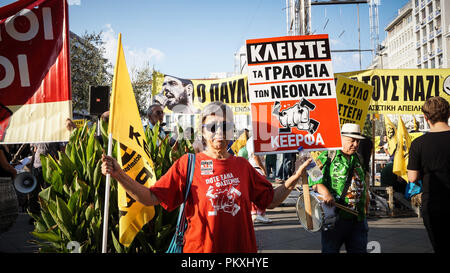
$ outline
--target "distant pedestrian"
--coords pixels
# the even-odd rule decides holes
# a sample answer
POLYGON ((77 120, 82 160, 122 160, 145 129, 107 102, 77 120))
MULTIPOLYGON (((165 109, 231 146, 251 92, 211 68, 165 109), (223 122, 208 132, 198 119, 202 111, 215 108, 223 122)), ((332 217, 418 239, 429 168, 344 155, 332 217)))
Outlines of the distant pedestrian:
POLYGON ((159 134, 160 138, 164 139, 166 135, 166 134, 162 128, 165 124, 163 121, 164 115, 163 109, 161 105, 157 104, 154 104, 150 105, 147 111, 147 116, 149 121, 147 125, 143 127, 145 131, 148 128, 152 130, 154 126, 158 123, 159 123, 159 134))
MULTIPOLYGON (((38 200, 38 196, 40 191, 48 186, 43 176, 43 172, 41 160, 40 155, 44 155, 46 156, 50 155, 53 159, 58 160, 58 151, 60 151, 63 143, 61 142, 52 142, 50 143, 36 143, 31 145, 33 153, 32 158, 32 173, 36 178, 37 182, 37 186, 35 190, 30 194, 29 205, 29 209, 31 213, 36 214, 40 214, 40 205, 38 200)), ((31 218, 29 224, 33 223, 35 219, 31 218)))
MULTIPOLYGON (((254 149, 253 136, 247 140, 246 148, 248 155, 248 160, 251 165, 262 175, 267 178, 267 173, 262 159, 261 156, 256 155, 254 149)), ((252 203, 252 208, 251 212, 252 216, 252 219, 254 223, 260 223, 265 224, 272 223, 272 220, 266 217, 265 218, 266 209, 264 208, 260 208, 254 203, 252 203)))
POLYGON ((277 155, 275 154, 267 154, 265 157, 265 163, 268 179, 275 179, 276 165, 276 159, 277 155))

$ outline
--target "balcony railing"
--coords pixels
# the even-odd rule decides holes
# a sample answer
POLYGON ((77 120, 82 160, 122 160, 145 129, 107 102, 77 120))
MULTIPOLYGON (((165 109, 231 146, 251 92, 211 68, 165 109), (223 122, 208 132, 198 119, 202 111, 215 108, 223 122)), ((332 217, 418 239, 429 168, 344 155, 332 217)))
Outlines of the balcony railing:
POLYGON ((420 25, 416 25, 415 28, 416 33, 418 30, 419 32, 420 26, 420 25))
POLYGON ((429 40, 430 40, 434 38, 434 31, 432 31, 430 32, 428 38, 429 36, 429 40))
POLYGON ((430 14, 427 18, 427 23, 431 22, 433 20, 433 16, 431 15, 430 14))
POLYGON ((437 28, 435 32, 437 37, 439 35, 442 34, 442 29, 440 26, 438 29, 437 28))
POLYGON ((422 44, 425 44, 427 41, 427 39, 425 38, 422 39, 422 44))
POLYGON ((436 50, 437 54, 442 54, 443 51, 442 48, 437 48, 437 52, 436 50))
POLYGON ((417 41, 416 44, 416 48, 420 48, 421 44, 420 41, 417 41))
POLYGON ((424 55, 426 56, 423 56, 423 60, 425 63, 428 59, 428 56, 424 55))
POLYGON ((441 13, 440 9, 437 9, 435 12, 435 17, 439 16, 441 13))

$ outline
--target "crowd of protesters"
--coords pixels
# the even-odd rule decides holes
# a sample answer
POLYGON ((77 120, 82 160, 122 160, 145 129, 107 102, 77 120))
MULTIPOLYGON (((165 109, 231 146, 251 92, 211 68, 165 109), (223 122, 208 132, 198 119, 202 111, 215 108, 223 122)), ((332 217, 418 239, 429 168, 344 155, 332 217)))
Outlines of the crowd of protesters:
MULTIPOLYGON (((189 226, 185 239, 185 252, 257 252, 253 227, 255 223, 268 224, 273 221, 265 215, 266 209, 278 206, 294 188, 309 162, 300 164, 295 153, 272 154, 263 156, 255 154, 252 132, 245 129, 246 142, 236 154, 230 151, 231 140, 236 139, 232 111, 225 103, 213 102, 201 111, 201 124, 197 130, 191 127, 184 129, 184 137, 192 143, 197 156, 192 189, 187 201, 187 214, 189 226), (229 177, 234 182, 209 183, 229 177), (221 188, 222 183, 230 185, 221 188)), ((368 179, 370 155, 373 145, 355 124, 345 124, 342 133, 343 150, 333 153, 331 161, 328 151, 322 152, 316 160, 322 163, 323 178, 318 181, 309 181, 310 186, 324 197, 324 204, 340 203, 357 211, 359 216, 351 216, 341 210, 334 229, 321 232, 322 252, 337 252, 344 243, 348 252, 366 252, 368 228, 366 217, 369 209, 368 179)), ((430 131, 412 142, 408 167, 408 180, 412 183, 423 183, 422 209, 424 223, 435 251, 442 252, 450 239, 442 219, 448 219, 450 215, 445 203, 450 197, 450 175, 449 104, 445 99, 435 97, 427 100, 423 107, 424 118, 430 127, 430 131)), ((149 189, 144 187, 127 176, 112 157, 103 156, 102 173, 110 174, 123 186, 132 197, 146 205, 160 204, 168 210, 173 210, 182 203, 186 184, 186 173, 187 155, 177 160, 167 173, 149 189)), ((25 168, 37 178, 39 190, 47 186, 42 176, 41 154, 57 157, 58 151, 64 151, 64 143, 38 143, 29 145, 0 145, 0 176, 14 179, 19 172, 13 166, 26 157, 30 158, 29 163, 25 168)), ((164 131, 164 113, 161 105, 155 104, 148 108, 145 127, 153 128, 158 122, 160 127, 159 137, 163 138, 171 132, 164 131)), ((376 152, 392 157, 386 139, 382 136, 376 152)), ((39 211, 36 189, 29 199, 28 209, 35 214, 39 211)), ((76 126, 71 119, 67 119, 65 125, 71 132, 76 126)), ((105 112, 101 119, 108 123, 109 113, 105 112)))

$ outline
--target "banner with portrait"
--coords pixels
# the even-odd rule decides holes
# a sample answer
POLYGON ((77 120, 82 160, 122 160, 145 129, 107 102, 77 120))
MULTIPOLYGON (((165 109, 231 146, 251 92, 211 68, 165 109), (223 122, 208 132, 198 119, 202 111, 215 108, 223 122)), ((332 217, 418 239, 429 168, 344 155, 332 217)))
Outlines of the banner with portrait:
POLYGON ((0 143, 27 143, 68 141, 70 132, 65 128, 65 120, 72 117, 72 111, 69 56, 69 46, 67 8, 66 1, 56 0, 43 0, 37 1, 26 0, 15 2, 0 8, 0 143))
POLYGON ((426 100, 431 97, 440 96, 450 102, 450 69, 376 69, 374 70, 369 70, 341 73, 336 73, 336 76, 344 76, 373 86, 374 89, 372 97, 372 101, 369 107, 369 113, 392 114, 397 114, 401 115, 410 114, 422 114, 421 108, 426 100))
POLYGON ((288 152, 296 152, 301 145, 305 150, 341 149, 340 129, 335 86, 328 35, 310 35, 308 36, 291 36, 246 40, 247 51, 249 91, 255 152, 261 154, 288 152))
POLYGON ((195 114, 199 114, 204 107, 211 102, 216 101, 222 101, 231 107, 235 115, 248 115, 250 111, 249 97, 248 93, 247 76, 243 75, 228 78, 218 79, 186 79, 160 73, 155 71, 153 74, 152 87, 153 101, 162 105, 166 113, 195 114))

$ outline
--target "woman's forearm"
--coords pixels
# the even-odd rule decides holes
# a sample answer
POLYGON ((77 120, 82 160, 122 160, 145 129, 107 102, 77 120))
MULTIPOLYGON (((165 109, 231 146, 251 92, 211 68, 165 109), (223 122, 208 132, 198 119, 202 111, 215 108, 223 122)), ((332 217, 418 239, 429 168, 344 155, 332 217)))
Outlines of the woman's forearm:
POLYGON ((272 201, 270 205, 269 203, 268 209, 272 209, 278 206, 288 197, 290 193, 295 187, 297 183, 303 169, 300 169, 302 170, 296 172, 295 174, 290 177, 281 185, 274 189, 274 196, 272 201))
POLYGON ((134 180, 122 171, 116 179, 125 190, 133 199, 142 204, 146 206, 151 206, 158 205, 160 202, 156 195, 151 192, 150 189, 134 180))

